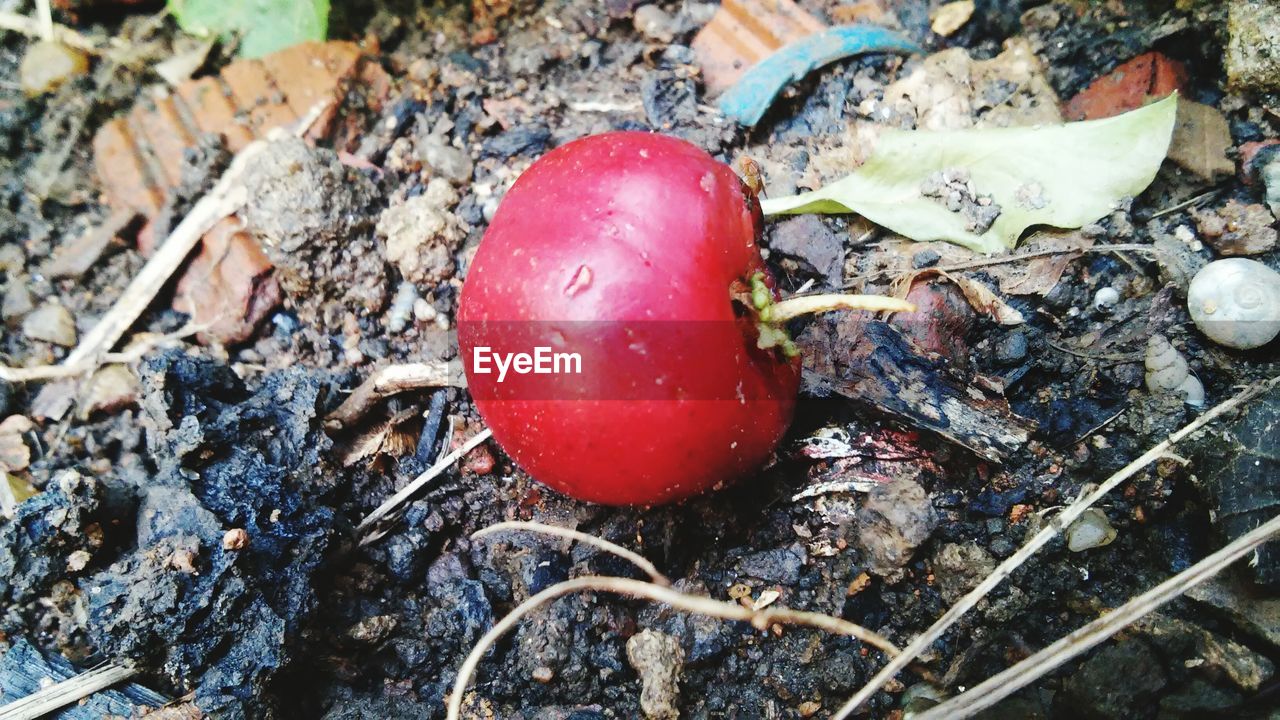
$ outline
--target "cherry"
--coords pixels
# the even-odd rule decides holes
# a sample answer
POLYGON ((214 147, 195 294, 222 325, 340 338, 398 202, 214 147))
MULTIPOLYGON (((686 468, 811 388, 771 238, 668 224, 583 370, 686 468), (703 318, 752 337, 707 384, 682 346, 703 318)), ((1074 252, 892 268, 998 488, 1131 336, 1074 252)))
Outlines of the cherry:
POLYGON ((678 500, 743 476, 766 461, 791 422, 799 381, 799 359, 782 323, 795 314, 833 306, 802 297, 781 304, 758 247, 762 222, 755 196, 731 169, 692 144, 665 135, 615 131, 570 142, 534 162, 507 192, 467 272, 458 312, 459 345, 474 403, 501 447, 534 478, 571 497, 606 504, 649 504, 678 500), (797 300, 815 306, 797 310, 797 300))

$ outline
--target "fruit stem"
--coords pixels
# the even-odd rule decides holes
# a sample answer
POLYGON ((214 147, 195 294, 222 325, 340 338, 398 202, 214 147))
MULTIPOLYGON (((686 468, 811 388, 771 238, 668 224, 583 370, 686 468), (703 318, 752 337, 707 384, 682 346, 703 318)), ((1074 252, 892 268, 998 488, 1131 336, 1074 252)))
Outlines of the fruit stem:
POLYGON ((820 294, 788 298, 772 304, 760 310, 760 320, 769 323, 782 323, 800 316, 840 309, 845 309, 869 311, 910 312, 915 311, 915 306, 907 301, 896 298, 874 295, 838 294, 820 294))
MULTIPOLYGON (((749 301, 757 314, 757 347, 764 350, 776 348, 787 358, 797 357, 800 351, 783 325, 788 320, 804 315, 840 309, 848 309, 870 311, 912 312, 916 309, 913 304, 896 298, 872 295, 824 294, 795 297, 780 301, 773 301, 773 292, 766 283, 764 273, 757 272, 750 279, 749 301)), ((747 301, 747 294, 744 289, 734 290, 741 301, 747 301)))

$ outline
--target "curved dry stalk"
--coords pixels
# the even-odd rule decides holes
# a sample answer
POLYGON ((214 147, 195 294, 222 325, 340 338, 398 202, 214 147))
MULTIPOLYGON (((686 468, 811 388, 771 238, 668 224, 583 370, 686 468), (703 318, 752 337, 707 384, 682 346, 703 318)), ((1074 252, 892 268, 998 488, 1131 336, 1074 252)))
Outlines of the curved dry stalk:
POLYGON ((434 478, 441 474, 455 463, 464 455, 491 437, 492 433, 490 429, 486 428, 470 438, 457 449, 442 458, 366 516, 356 528, 357 533, 363 534, 375 523, 393 511, 434 478))
POLYGON ((35 720, 136 675, 137 670, 121 664, 112 663, 76 675, 0 707, 0 720, 35 720))
POLYGON ((854 623, 827 615, 782 607, 754 610, 736 604, 684 593, 644 581, 606 576, 587 576, 556 584, 527 599, 498 621, 474 646, 460 668, 449 698, 447 716, 449 720, 459 720, 464 694, 482 657, 495 642, 531 612, 559 597, 581 591, 609 592, 663 603, 683 611, 729 620, 750 622, 754 627, 762 630, 774 623, 799 624, 851 636, 892 656, 900 652, 893 644, 878 634, 854 623))
POLYGON ((963 597, 927 629, 908 644, 901 654, 894 658, 832 716, 832 720, 845 720, 894 676, 934 642, 962 616, 1041 548, 1085 511, 1110 491, 1162 456, 1175 444, 1219 417, 1239 407, 1280 383, 1280 375, 1267 381, 1254 384, 1235 396, 1214 407, 1109 477, 1093 492, 1080 498, 1065 508, 1015 553, 1004 561, 976 587, 963 597))
POLYGON ((504 531, 513 530, 522 530, 574 540, 598 548, 630 562, 650 576, 654 583, 664 587, 670 587, 671 581, 659 571, 653 563, 641 555, 624 547, 599 537, 573 529, 528 521, 504 521, 489 526, 475 532, 470 537, 475 540, 504 531))
POLYGON ((812 295, 791 297, 768 306, 761 311, 761 320, 772 323, 780 323, 800 316, 840 309, 861 310, 866 311, 911 312, 915 310, 915 306, 907 301, 891 297, 875 295, 829 294, 812 295))
MULTIPOLYGON (((40 19, 30 17, 7 11, 0 11, 0 30, 17 32, 32 37, 43 39, 49 39, 44 37, 45 30, 40 19)), ((68 46, 76 48, 92 54, 101 54, 102 50, 92 41, 70 27, 54 23, 52 27, 53 38, 68 46)))
POLYGON ((969 717, 989 707, 1107 639, 1125 627, 1212 576, 1248 553, 1280 531, 1279 515, 1168 580, 961 694, 917 716, 916 720, 956 720, 969 717))
POLYGON ((188 323, 173 333, 142 338, 136 343, 119 352, 110 352, 103 354, 95 360, 90 358, 75 364, 46 365, 27 368, 17 368, 0 365, 0 379, 14 384, 34 381, 55 380, 89 374, 108 364, 127 364, 139 360, 152 351, 161 347, 170 345, 210 328, 211 323, 188 323))
MULTIPOLYGON (((1081 254, 1115 252, 1154 252, 1152 245, 1133 243, 1129 244, 1119 244, 1097 245, 1091 247, 1054 249, 1030 252, 1002 257, 988 258, 973 261, 937 266, 931 269, 946 272, 969 270, 1066 254, 1081 254)), ((914 270, 900 271, 888 269, 851 277, 843 286, 846 290, 855 287, 858 283, 896 274, 911 274, 914 270)))
POLYGON ((376 371, 363 382, 333 411, 325 419, 339 428, 351 426, 366 414, 376 403, 385 398, 405 391, 436 387, 463 386, 446 363, 404 363, 384 366, 376 371))

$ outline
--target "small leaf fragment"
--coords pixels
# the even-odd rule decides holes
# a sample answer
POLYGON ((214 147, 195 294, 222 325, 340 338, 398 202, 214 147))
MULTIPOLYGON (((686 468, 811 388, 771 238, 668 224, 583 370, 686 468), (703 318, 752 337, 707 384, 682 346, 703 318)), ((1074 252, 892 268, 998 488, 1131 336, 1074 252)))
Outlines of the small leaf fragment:
POLYGON ((255 58, 306 41, 321 41, 326 39, 330 0, 169 0, 167 4, 183 30, 199 37, 219 36, 233 34, 241 35, 239 53, 242 57, 255 58))
POLYGON ((858 213, 872 221, 916 241, 946 240, 985 254, 1014 248, 1025 229, 1037 225, 1072 229, 1095 221, 1112 211, 1122 199, 1137 195, 1151 183, 1168 151, 1177 109, 1176 95, 1142 108, 1107 119, 1038 127, 973 129, 950 131, 885 131, 868 160, 851 175, 817 190, 788 197, 765 199, 761 204, 766 215, 805 213, 858 213))

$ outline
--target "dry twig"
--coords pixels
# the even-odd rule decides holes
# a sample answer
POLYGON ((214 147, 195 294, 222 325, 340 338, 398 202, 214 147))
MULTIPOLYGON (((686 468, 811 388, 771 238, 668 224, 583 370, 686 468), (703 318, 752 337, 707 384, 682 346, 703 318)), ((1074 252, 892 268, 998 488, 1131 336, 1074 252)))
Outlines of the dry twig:
POLYGON ((355 529, 361 535, 371 528, 378 521, 392 512, 416 493, 429 482, 449 468, 467 453, 491 437, 491 431, 486 428, 473 436, 462 445, 429 468, 364 518, 355 529))
POLYGON ((44 688, 32 694, 0 707, 0 720, 37 720, 57 710, 134 676, 137 670, 123 665, 112 663, 80 674, 44 688))
MULTIPOLYGON (((45 30, 39 20, 23 15, 6 11, 0 11, 0 30, 16 32, 32 37, 49 39, 44 37, 45 30)), ((53 38, 68 46, 76 48, 90 53, 97 53, 102 52, 95 43, 73 29, 59 24, 52 24, 52 31, 53 38)))
POLYGON ((916 720, 965 719, 987 708, 1105 640, 1135 621, 1211 577, 1248 553, 1280 531, 1279 515, 1168 580, 963 693, 919 715, 916 720))
POLYGON ((349 426, 358 420, 381 399, 406 391, 433 387, 458 386, 448 365, 444 363, 406 363, 389 365, 377 370, 351 393, 338 408, 329 414, 327 420, 338 429, 349 426))
MULTIPOLYGON (((197 202, 159 248, 114 304, 62 363, 68 369, 61 372, 73 375, 82 373, 85 365, 95 367, 144 311, 209 228, 223 218, 239 209, 247 200, 246 189, 240 179, 250 160, 265 149, 270 142, 283 134, 277 131, 270 134, 266 140, 253 141, 238 153, 212 190, 197 202)), ((293 133, 298 136, 305 134, 331 103, 325 101, 314 106, 294 127, 293 133)), ((12 381, 23 381, 24 372, 16 374, 9 367, 0 377, 12 381)), ((36 376, 40 372, 54 372, 40 368, 30 368, 24 374, 36 376)))
POLYGON ((831 632, 851 636, 892 656, 899 652, 897 648, 881 636, 859 625, 831 616, 781 607, 753 610, 741 605, 683 593, 644 581, 614 577, 589 576, 566 581, 552 586, 526 600, 501 619, 476 643, 460 668, 449 698, 448 720, 459 720, 464 694, 480 661, 491 646, 529 613, 559 597, 581 591, 605 592, 645 599, 666 604, 679 610, 728 620, 745 621, 762 630, 775 623, 806 625, 831 632))
POLYGON ((570 539, 590 545, 615 555, 630 562, 650 576, 656 584, 666 587, 671 585, 670 580, 655 567, 652 562, 635 552, 599 537, 573 529, 526 521, 507 521, 494 524, 477 531, 471 535, 471 539, 478 539, 504 531, 515 530, 522 530, 570 539))
POLYGON ((893 659, 833 715, 833 720, 845 720, 901 670, 934 642, 962 616, 1036 552, 1106 494, 1166 453, 1172 446, 1219 417, 1236 409, 1280 383, 1280 375, 1267 381, 1254 384, 1235 396, 1211 409, 1109 477, 1093 492, 1078 499, 1056 516, 1021 548, 1003 562, 975 588, 968 593, 906 647, 901 654, 893 659))
POLYGON ((209 324, 187 324, 176 332, 143 339, 119 352, 106 353, 100 356, 96 362, 84 361, 76 364, 48 365, 26 368, 17 368, 0 366, 0 379, 13 383, 18 383, 59 379, 83 375, 94 371, 103 365, 135 362, 153 350, 170 345, 207 329, 209 324))
POLYGON ((37 17, 41 39, 47 42, 54 40, 54 25, 50 0, 36 0, 37 17))
MULTIPOLYGON (((1002 257, 988 258, 950 265, 933 267, 928 269, 941 272, 951 272, 976 269, 1065 254, 1077 254, 1128 251, 1141 252, 1141 251, 1154 252, 1154 247, 1148 244, 1118 244, 1100 245, 1084 248, 1069 248, 1038 251, 1002 257)), ((875 272, 853 277, 843 286, 847 289, 855 287, 860 282, 891 275, 897 272, 904 275, 917 271, 908 269, 897 271, 890 269, 875 272)))

